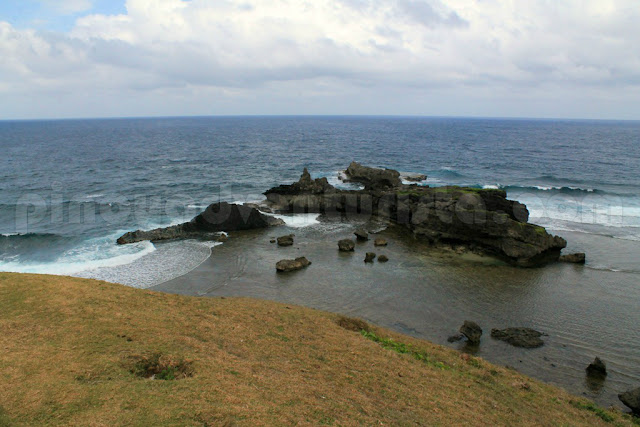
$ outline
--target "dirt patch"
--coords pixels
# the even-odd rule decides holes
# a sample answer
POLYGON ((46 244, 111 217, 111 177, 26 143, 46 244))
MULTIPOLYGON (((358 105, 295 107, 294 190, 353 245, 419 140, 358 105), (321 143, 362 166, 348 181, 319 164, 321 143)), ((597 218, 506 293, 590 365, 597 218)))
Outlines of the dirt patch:
POLYGON ((352 331, 359 332, 363 330, 370 332, 372 327, 366 322, 362 320, 357 318, 353 318, 345 316, 339 316, 337 320, 337 324, 341 327, 348 330, 352 331))
POLYGON ((143 355, 131 356, 129 362, 130 367, 130 372, 139 377, 144 378, 150 378, 160 380, 177 380, 193 376, 193 362, 185 360, 181 358, 176 358, 158 353, 154 353, 150 355, 143 355))

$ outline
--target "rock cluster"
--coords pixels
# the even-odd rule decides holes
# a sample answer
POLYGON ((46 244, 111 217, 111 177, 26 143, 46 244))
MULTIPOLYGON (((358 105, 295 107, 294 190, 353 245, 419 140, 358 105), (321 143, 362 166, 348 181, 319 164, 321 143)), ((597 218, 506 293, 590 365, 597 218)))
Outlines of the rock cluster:
POLYGON ((506 191, 495 189, 482 189, 450 186, 433 188, 424 186, 403 185, 398 172, 390 169, 369 168, 353 161, 345 173, 349 180, 363 184, 366 189, 357 191, 338 190, 323 179, 312 180, 307 170, 296 184, 277 186, 265 192, 267 203, 273 210, 285 213, 314 212, 330 215, 369 215, 374 219, 394 223, 408 229, 418 238, 434 244, 461 247, 476 252, 492 255, 519 266, 534 267, 559 260, 561 250, 566 246, 566 240, 548 233, 543 227, 528 223, 529 213, 524 204, 506 199, 506 191))

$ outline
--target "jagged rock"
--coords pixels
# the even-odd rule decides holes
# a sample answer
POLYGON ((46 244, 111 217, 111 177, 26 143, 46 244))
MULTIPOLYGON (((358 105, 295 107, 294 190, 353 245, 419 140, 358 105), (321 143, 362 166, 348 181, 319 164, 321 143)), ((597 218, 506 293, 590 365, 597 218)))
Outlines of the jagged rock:
POLYGON ((389 261, 389 258, 385 255, 384 254, 379 256, 378 257, 378 262, 380 262, 384 263, 389 261))
POLYGON ((254 208, 242 205, 221 202, 209 205, 204 211, 189 222, 164 228, 160 228, 148 231, 139 230, 127 233, 117 239, 117 244, 125 244, 148 240, 154 241, 183 238, 206 238, 217 239, 219 231, 234 231, 254 229, 284 224, 283 220, 264 215, 254 208))
POLYGON ((294 242, 294 236, 295 235, 292 234, 283 236, 277 238, 277 242, 278 246, 292 246, 294 242))
MULTIPOLYGON (((294 213, 315 212, 322 212, 326 211, 325 200, 330 207, 340 202, 334 201, 329 195, 338 191, 324 177, 313 180, 306 167, 304 170, 298 182, 288 185, 282 185, 269 189, 264 193, 267 198, 267 202, 272 210, 294 213)), ((338 200, 341 198, 338 194, 338 200)))
POLYGON ((592 376, 606 376, 607 374, 606 365, 599 357, 595 357, 594 361, 586 368, 587 375, 592 376))
POLYGON ((372 263, 376 257, 376 254, 372 252, 367 252, 364 261, 366 263, 372 263))
POLYGON ((470 321, 465 320, 462 326, 460 327, 459 332, 464 335, 471 344, 479 344, 483 332, 481 328, 476 322, 470 321))
POLYGON ((492 338, 504 341, 516 347, 531 348, 536 348, 544 345, 544 341, 540 337, 544 335, 543 333, 529 328, 519 327, 501 329, 491 329, 491 336, 492 338))
POLYGON ((385 239, 381 238, 376 238, 374 242, 374 246, 387 246, 388 242, 385 239))
POLYGON ((354 251, 355 245, 354 241, 350 239, 343 239, 338 242, 338 244, 339 250, 343 252, 349 252, 354 251))
POLYGON ((349 166, 346 170, 345 173, 349 181, 363 184, 365 186, 365 190, 380 189, 385 189, 402 185, 399 172, 391 169, 381 169, 362 166, 362 165, 354 161, 349 166))
POLYGON ((586 256, 585 253, 575 253, 573 254, 561 255, 558 260, 558 261, 562 262, 580 264, 585 264, 586 260, 586 256))
POLYGON ((357 238, 357 239, 361 241, 365 241, 369 239, 369 236, 367 231, 361 228, 355 231, 354 234, 357 238))
POLYGON ((624 393, 619 394, 618 396, 621 402, 631 409, 635 414, 640 415, 640 387, 633 390, 628 391, 624 393))
POLYGON ((293 260, 289 260, 285 259, 277 262, 276 266, 277 272, 287 272, 299 270, 306 267, 312 263, 304 257, 299 257, 293 260))
POLYGON ((402 174, 401 177, 403 179, 410 182, 421 182, 426 180, 427 179, 427 175, 421 174, 402 174))

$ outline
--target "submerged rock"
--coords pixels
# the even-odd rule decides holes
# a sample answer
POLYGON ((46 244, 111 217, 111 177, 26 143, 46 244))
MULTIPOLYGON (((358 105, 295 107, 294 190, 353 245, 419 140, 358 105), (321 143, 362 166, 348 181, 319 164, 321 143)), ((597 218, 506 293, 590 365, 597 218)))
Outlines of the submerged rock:
POLYGON ((291 234, 290 235, 282 236, 277 238, 277 242, 278 246, 292 246, 294 242, 294 236, 295 235, 291 234))
POLYGON ((357 239, 361 241, 365 241, 369 239, 369 236, 367 231, 361 228, 355 231, 354 234, 357 238, 357 239))
POLYGON ((242 205, 221 202, 209 205, 205 210, 190 221, 182 224, 146 231, 139 230, 127 233, 117 239, 117 244, 126 244, 149 240, 154 241, 183 238, 217 238, 220 231, 236 231, 263 228, 285 224, 282 220, 262 214, 257 209, 242 205))
POLYGON ((447 342, 451 343, 460 341, 461 340, 465 337, 464 336, 463 334, 457 334, 450 336, 447 338, 447 342))
POLYGON ((465 320, 462 326, 460 327, 459 332, 464 335, 471 344, 479 344, 483 332, 480 326, 476 323, 472 321, 465 320))
POLYGON ((640 415, 640 387, 633 390, 628 391, 624 393, 619 394, 618 396, 621 402, 631 409, 635 414, 640 415))
POLYGON ((376 238, 374 242, 374 246, 387 246, 388 243, 385 239, 381 238, 376 238))
POLYGON ((355 245, 354 241, 350 239, 343 239, 338 242, 338 244, 339 250, 343 252, 349 252, 354 251, 355 245))
POLYGON ((575 253, 573 254, 569 254, 560 256, 558 260, 561 262, 570 263, 581 264, 585 264, 586 260, 586 256, 585 253, 575 253))
POLYGON ((588 365, 586 369, 587 375, 592 376, 606 376, 607 374, 606 364, 598 357, 595 357, 594 361, 588 365))
POLYGON ((544 341, 540 337, 544 335, 543 333, 529 328, 519 327, 513 327, 500 330, 501 329, 491 329, 491 337, 508 343, 516 347, 529 348, 536 348, 544 345, 544 341))
POLYGON ((376 254, 372 252, 367 252, 365 256, 364 262, 367 263, 373 263, 374 259, 376 258, 376 254))
POLYGON ((306 267, 312 263, 304 257, 299 257, 293 260, 289 260, 285 259, 277 262, 276 266, 277 272, 287 272, 299 270, 306 267))

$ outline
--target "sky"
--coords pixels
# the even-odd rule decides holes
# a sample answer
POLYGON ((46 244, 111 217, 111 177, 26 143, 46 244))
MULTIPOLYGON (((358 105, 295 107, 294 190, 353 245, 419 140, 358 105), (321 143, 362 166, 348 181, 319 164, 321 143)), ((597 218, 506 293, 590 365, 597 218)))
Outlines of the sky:
POLYGON ((0 0, 0 119, 222 115, 387 115, 625 119, 640 120, 640 0, 125 0, 0 0))

